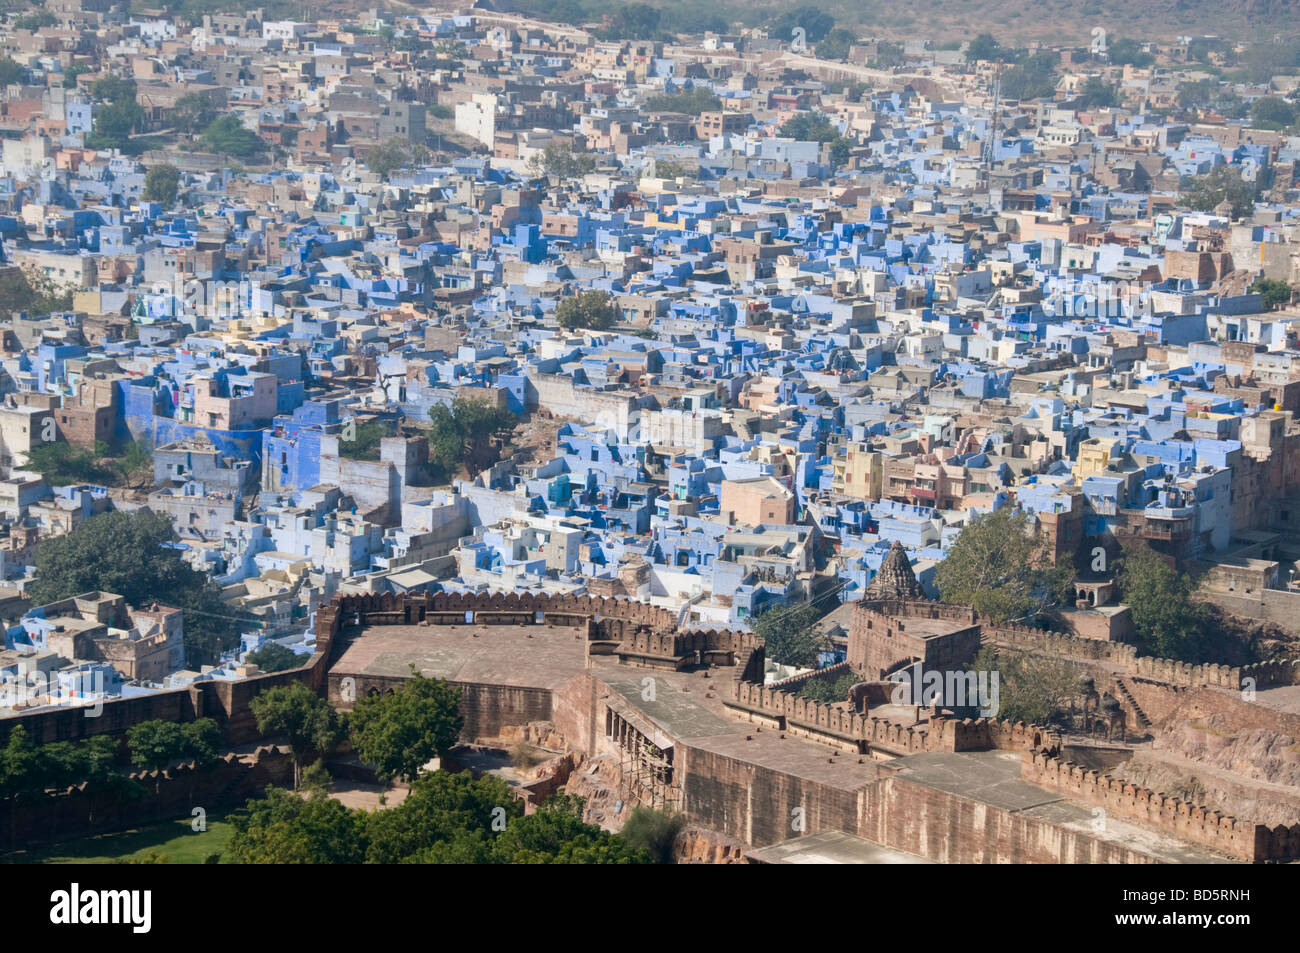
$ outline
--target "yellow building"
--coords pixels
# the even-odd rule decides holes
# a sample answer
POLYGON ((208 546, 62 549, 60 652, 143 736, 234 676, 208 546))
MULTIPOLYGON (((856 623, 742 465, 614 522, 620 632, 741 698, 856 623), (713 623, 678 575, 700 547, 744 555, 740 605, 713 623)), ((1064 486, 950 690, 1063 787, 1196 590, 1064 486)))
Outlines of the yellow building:
POLYGON ((1075 465, 1072 471, 1076 483, 1081 484, 1083 480, 1089 477, 1102 474, 1118 452, 1118 442, 1112 439, 1092 438, 1080 443, 1075 465))
POLYGON ((875 501, 880 501, 883 483, 883 455, 878 451, 870 451, 858 444, 849 444, 843 456, 835 456, 832 488, 837 492, 850 497, 875 501))

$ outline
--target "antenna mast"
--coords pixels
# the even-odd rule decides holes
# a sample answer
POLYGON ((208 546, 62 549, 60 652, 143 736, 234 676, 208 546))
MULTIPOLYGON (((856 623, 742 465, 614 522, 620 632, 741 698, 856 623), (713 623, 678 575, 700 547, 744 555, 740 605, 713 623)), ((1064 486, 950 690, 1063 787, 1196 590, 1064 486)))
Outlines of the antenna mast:
POLYGON ((982 150, 982 164, 986 179, 990 172, 994 160, 995 146, 995 140, 1000 122, 1001 94, 1001 78, 1002 64, 998 62, 992 86, 993 104, 990 125, 982 150))

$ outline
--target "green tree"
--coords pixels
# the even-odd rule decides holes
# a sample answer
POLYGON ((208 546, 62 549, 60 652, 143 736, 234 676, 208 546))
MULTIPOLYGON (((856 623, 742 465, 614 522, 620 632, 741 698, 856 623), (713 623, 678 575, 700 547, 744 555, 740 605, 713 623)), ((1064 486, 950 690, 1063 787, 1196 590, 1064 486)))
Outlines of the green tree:
POLYGON ((837 128, 828 117, 818 113, 804 112, 792 117, 781 126, 779 132, 781 136, 806 141, 831 144, 833 161, 841 163, 847 159, 852 146, 852 141, 840 134, 837 128))
POLYGON ((107 76, 96 81, 92 87, 92 95, 101 102, 94 108, 91 134, 87 138, 87 146, 98 149, 115 149, 126 150, 129 146, 131 136, 144 121, 144 112, 137 102, 137 87, 133 80, 112 76, 107 76))
POLYGON ((62 84, 65 88, 74 89, 78 86, 77 81, 78 77, 92 71, 92 69, 89 65, 82 63, 75 63, 63 72, 63 77, 62 84))
POLYGON ((147 442, 140 440, 133 440, 127 444, 113 462, 112 466, 121 474, 124 483, 130 486, 146 485, 152 482, 154 472, 152 451, 147 442))
POLYGON ((40 273, 33 265, 24 271, 31 294, 26 310, 33 315, 45 315, 59 311, 66 311, 72 307, 74 288, 69 285, 59 285, 51 276, 40 273))
POLYGON ((200 767, 209 767, 218 760, 220 745, 220 731, 215 722, 208 717, 191 722, 183 723, 154 720, 137 723, 127 730, 127 742, 131 763, 141 770, 161 772, 175 764, 192 761, 200 767))
POLYGON ((260 648, 249 653, 245 658, 245 662, 257 665, 260 671, 266 673, 273 673, 300 667, 305 664, 306 658, 286 647, 275 642, 268 642, 260 648))
POLYGON ((1110 41, 1107 51, 1110 62, 1116 65, 1129 65, 1139 68, 1147 68, 1154 64, 1155 58, 1152 54, 1143 50, 1141 42, 1131 38, 1123 37, 1110 41))
POLYGON ((1300 64, 1300 50, 1292 43, 1257 42, 1250 45, 1241 56, 1238 70, 1224 77, 1228 79, 1256 84, 1267 84, 1274 76, 1293 73, 1300 64))
POLYGON ((798 604, 771 608, 751 620, 751 629, 764 639, 766 657, 778 663, 803 668, 810 668, 817 664, 819 653, 830 647, 829 639, 818 622, 822 614, 813 604, 798 604))
POLYGON ((137 86, 134 80, 117 76, 109 75, 96 81, 92 86, 92 93, 95 98, 111 103, 135 103, 137 95, 137 86))
POLYGON ((816 47, 815 51, 818 58, 842 61, 848 60, 850 49, 856 42, 856 37, 850 30, 838 28, 830 31, 827 35, 816 47))
POLYGON ((590 290, 561 300, 556 309, 556 318, 561 327, 570 330, 582 328, 599 331, 607 330, 617 322, 618 314, 611 295, 601 290, 590 290))
POLYGON ((499 459, 501 445, 517 424, 517 417, 507 409, 496 404, 468 397, 462 396, 454 399, 450 405, 436 404, 428 411, 432 425, 429 440, 433 464, 444 476, 458 464, 464 465, 472 477, 489 467, 499 459))
POLYGON ((393 435, 391 426, 381 421, 371 421, 355 426, 353 439, 339 439, 339 455, 350 459, 376 461, 381 458, 381 440, 393 435))
POLYGON ((972 40, 967 48, 966 60, 969 65, 981 61, 993 61, 1004 57, 1004 52, 999 42, 990 33, 981 33, 972 40))
POLYGON ((990 513, 977 515, 967 523, 936 570, 935 581, 944 602, 971 606, 979 613, 998 621, 1034 619, 1061 603, 1072 577, 1072 570, 1069 566, 1053 567, 1046 555, 1047 544, 1042 533, 1034 529, 1034 518, 1019 508, 1005 507, 990 513))
POLYGON ((207 96, 199 93, 191 93, 179 98, 168 116, 168 120, 172 128, 181 133, 195 135, 201 133, 209 127, 219 114, 207 96))
POLYGON ((1057 656, 1000 650, 993 646, 983 646, 967 669, 978 672, 997 673, 997 718, 1047 726, 1066 727, 1073 699, 1079 695, 1082 671, 1077 663, 1057 656))
POLYGON ((1192 178, 1188 189, 1184 192, 1183 199, 1188 206, 1202 212, 1212 212, 1225 201, 1231 205, 1232 218, 1243 218, 1253 214, 1256 194, 1255 186, 1243 178, 1240 169, 1235 166, 1221 165, 1215 167, 1208 173, 1192 178))
POLYGON ((535 813, 509 823, 493 842, 490 862, 516 864, 639 864, 651 862, 650 852, 633 847, 620 837, 582 820, 583 801, 579 798, 561 794, 547 799, 535 813))
POLYGON ((595 156, 573 151, 572 146, 556 143, 552 143, 530 158, 528 164, 533 175, 554 175, 564 178, 572 178, 587 174, 595 169, 597 160, 595 156))
POLYGON ((26 76, 26 69, 10 57, 0 58, 0 87, 23 82, 26 76))
POLYGON ((444 756, 456 743, 465 722, 459 708, 460 692, 444 680, 424 678, 412 665, 411 676, 395 692, 358 699, 351 717, 352 742, 363 762, 373 766, 380 781, 386 783, 394 779, 413 780, 425 764, 435 757, 444 756))
POLYGON ((824 678, 811 678, 805 681, 797 694, 803 697, 829 704, 847 701, 850 691, 854 685, 862 680, 854 672, 847 672, 832 680, 824 678))
POLYGON ((469 773, 437 772, 415 778, 402 804, 370 812, 349 810, 318 787, 302 798, 282 789, 269 788, 266 799, 249 802, 247 816, 233 820, 234 832, 225 858, 237 863, 443 863, 506 864, 529 863, 652 863, 650 852, 582 820, 582 800, 561 795, 550 798, 533 814, 525 818, 522 803, 503 780, 490 776, 474 779, 469 773))
POLYGON ((108 103, 95 108, 92 126, 92 132, 87 138, 87 146, 97 149, 113 149, 126 150, 129 146, 131 136, 143 119, 143 110, 133 101, 129 103, 108 103))
POLYGON ((620 833, 629 848, 644 850, 659 864, 672 863, 675 841, 684 826, 684 818, 678 813, 668 810, 661 811, 645 806, 638 806, 630 814, 620 833))
POLYGON ((1296 118, 1295 108, 1285 100, 1272 96, 1259 98, 1249 106, 1249 113, 1254 127, 1281 130, 1295 122, 1296 118))
POLYGON ((1088 79, 1076 98, 1076 107, 1081 109, 1100 108, 1108 108, 1118 105, 1119 99, 1117 87, 1107 83, 1098 76, 1093 76, 1088 79))
POLYGON ((362 862, 365 856, 364 828, 366 815, 352 810, 317 788, 303 798, 282 788, 268 788, 265 799, 249 801, 246 816, 235 816, 232 820, 233 832, 224 856, 231 862, 239 864, 354 864, 362 862))
POLYGON ((1193 584, 1188 576, 1171 568, 1165 560, 1147 546, 1133 545, 1124 550, 1117 575, 1123 602, 1129 606, 1139 645, 1143 651, 1154 656, 1199 664, 1209 660, 1208 617, 1204 606, 1192 600, 1193 584))
POLYGON ((1006 98, 1023 100, 1028 99, 1051 98, 1054 94, 1058 78, 1055 68, 1059 61, 1054 54, 1045 52, 1026 57, 1015 66, 1005 72, 1002 78, 1002 93, 1006 98))
POLYGON ((498 777, 486 776, 476 779, 468 772, 439 771, 421 775, 412 782, 407 796, 400 806, 371 813, 366 822, 367 863, 396 864, 430 850, 437 845, 457 842, 456 851, 466 858, 464 862, 487 863, 491 855, 491 839, 503 827, 523 817, 522 807, 507 783, 498 777))
POLYGON ((803 28, 806 42, 814 44, 820 42, 831 32, 835 25, 835 19, 822 8, 814 6, 802 6, 792 10, 788 10, 774 21, 768 31, 770 36, 781 42, 788 42, 792 39, 794 28, 803 28))
MULTIPOLYGON (((887 70, 903 65, 904 61, 904 49, 901 45, 882 40, 877 43, 875 56, 869 62, 869 66, 874 69, 887 70)), ((863 84, 857 84, 863 87, 862 91, 854 94, 858 97, 849 99, 854 102, 861 102, 862 94, 868 88, 863 84)))
POLYGON ((687 170, 681 163, 671 160, 656 160, 654 164, 654 175, 658 178, 668 180, 674 180, 683 177, 687 175, 687 170))
POLYGON ((233 114, 226 114, 217 117, 205 129, 201 137, 205 146, 214 152, 242 158, 250 158, 264 151, 266 145, 261 138, 243 125, 239 118, 233 114))
POLYGON ((41 756, 38 748, 29 736, 23 724, 16 724, 11 729, 5 747, 0 750, 0 797, 7 801, 10 809, 10 849, 16 845, 16 818, 18 806, 21 801, 41 795, 46 789, 48 774, 48 764, 41 756))
POLYGON ((45 10, 35 10, 15 17, 13 24, 14 30, 25 30, 35 32, 47 27, 53 27, 59 23, 59 19, 53 12, 45 10))
POLYGON ((427 148, 403 137, 393 137, 378 145, 367 153, 365 161, 369 170, 383 177, 388 177, 393 171, 412 166, 418 166, 428 161, 429 153, 427 148))
POLYGON ((63 486, 87 483, 102 485, 109 485, 116 482, 118 471, 99 462, 94 451, 84 448, 75 448, 64 442, 38 443, 26 452, 27 461, 24 468, 39 473, 51 486, 63 486))
POLYGON ((301 683, 295 682, 288 685, 271 688, 255 697, 249 705, 257 721, 258 730, 265 735, 286 737, 292 752, 294 763, 294 787, 298 787, 303 759, 311 753, 328 754, 342 738, 342 728, 337 714, 327 702, 301 683))
POLYGON ((1259 293, 1262 297, 1262 303, 1264 311, 1272 311, 1283 305, 1289 304, 1293 293, 1290 285, 1286 282, 1278 279, 1260 278, 1253 283, 1248 290, 1252 293, 1259 293))
POLYGON ((117 801, 139 799, 147 793, 141 785, 121 771, 118 766, 119 739, 110 735, 96 735, 77 745, 75 758, 76 772, 74 784, 84 784, 86 792, 95 796, 88 800, 89 816, 92 826, 95 821, 94 806, 102 800, 110 798, 117 801))
POLYGON ((158 202, 169 208, 176 202, 179 192, 181 173, 175 166, 167 163, 160 163, 148 169, 145 180, 144 199, 151 202, 158 202))
POLYGON ((703 86, 696 86, 691 89, 672 94, 657 94, 647 97, 642 105, 644 112, 674 112, 697 116, 704 112, 720 110, 722 106, 721 99, 710 89, 703 86))
POLYGON ((661 17, 660 11, 646 3, 636 2, 623 5, 606 14, 609 18, 609 25, 596 31, 598 38, 608 41, 621 40, 647 40, 656 38, 659 33, 661 17))
POLYGON ((116 511, 100 514, 79 524, 71 533, 43 540, 36 554, 36 579, 27 592, 36 604, 45 604, 94 590, 117 593, 130 605, 143 606, 156 602, 184 609, 183 634, 188 665, 214 664, 221 652, 237 645, 240 624, 249 621, 222 602, 219 589, 184 561, 180 550, 174 547, 176 536, 169 517, 143 509, 131 512, 116 511))

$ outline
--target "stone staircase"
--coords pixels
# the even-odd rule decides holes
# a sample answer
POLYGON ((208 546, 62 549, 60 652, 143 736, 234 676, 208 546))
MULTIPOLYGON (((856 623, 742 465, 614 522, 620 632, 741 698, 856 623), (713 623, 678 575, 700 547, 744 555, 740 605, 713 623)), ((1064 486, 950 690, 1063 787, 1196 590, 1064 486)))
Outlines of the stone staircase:
POLYGON ((1149 734, 1152 726, 1152 722, 1139 705, 1128 689, 1121 677, 1114 680, 1115 695, 1121 706, 1132 711, 1137 718, 1134 727, 1139 729, 1144 734, 1149 734))

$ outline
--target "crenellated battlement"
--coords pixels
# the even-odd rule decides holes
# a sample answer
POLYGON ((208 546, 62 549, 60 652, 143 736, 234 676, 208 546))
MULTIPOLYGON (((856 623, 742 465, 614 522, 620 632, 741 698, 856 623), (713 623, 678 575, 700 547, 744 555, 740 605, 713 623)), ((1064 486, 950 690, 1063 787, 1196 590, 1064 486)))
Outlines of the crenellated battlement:
POLYGON ((1042 750, 1032 750, 1023 754, 1021 776, 1023 780, 1102 808, 1118 816, 1160 829, 1184 839, 1249 862, 1293 859, 1300 855, 1300 825, 1270 827, 1250 823, 1221 813, 1211 808, 1185 801, 1085 767, 1042 750))

